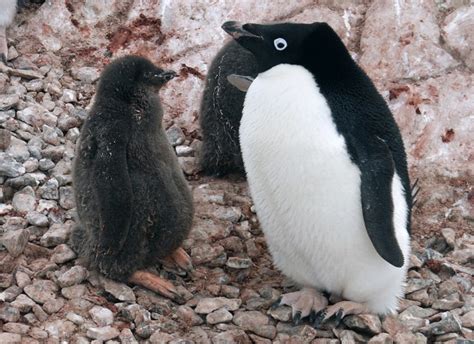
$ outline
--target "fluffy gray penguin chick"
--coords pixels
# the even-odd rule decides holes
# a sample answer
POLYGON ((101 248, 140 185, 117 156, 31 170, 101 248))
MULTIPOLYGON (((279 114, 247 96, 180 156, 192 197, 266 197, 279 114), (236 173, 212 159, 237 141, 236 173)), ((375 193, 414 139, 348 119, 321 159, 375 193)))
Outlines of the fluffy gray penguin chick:
POLYGON ((192 266, 190 258, 180 246, 191 229, 193 214, 192 196, 173 149, 167 139, 162 123, 163 112, 157 92, 163 85, 176 76, 174 72, 161 69, 143 57, 125 56, 110 63, 103 72, 98 85, 95 102, 82 128, 73 168, 73 180, 79 222, 73 232, 71 240, 72 247, 91 269, 96 269, 106 276, 120 281, 138 284, 171 298, 177 299, 176 289, 171 283, 147 271, 162 261, 174 261, 179 267, 189 270, 192 266))

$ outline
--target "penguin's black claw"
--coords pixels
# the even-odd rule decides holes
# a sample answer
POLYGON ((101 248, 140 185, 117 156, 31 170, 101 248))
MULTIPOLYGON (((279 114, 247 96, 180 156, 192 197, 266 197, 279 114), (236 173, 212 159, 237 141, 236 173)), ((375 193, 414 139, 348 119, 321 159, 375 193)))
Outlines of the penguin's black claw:
POLYGON ((315 314, 315 319, 313 323, 313 327, 316 329, 319 329, 324 322, 327 312, 325 309, 320 311, 315 314))
POLYGON ((4 53, 0 53, 0 63, 4 63, 2 64, 7 65, 7 58, 5 54, 4 53))
POLYGON ((341 308, 336 312, 335 317, 335 327, 338 327, 340 324, 345 315, 343 308, 341 308))
POLYGON ((275 309, 279 307, 281 305, 281 301, 282 299, 280 296, 270 307, 271 309, 275 309))
POLYGON ((293 317, 293 322, 295 326, 298 326, 299 325, 301 321, 301 317, 302 313, 299 311, 295 312, 295 313, 293 317))
POLYGON ((317 316, 317 313, 313 310, 312 310, 309 316, 309 321, 312 325, 315 321, 317 316))

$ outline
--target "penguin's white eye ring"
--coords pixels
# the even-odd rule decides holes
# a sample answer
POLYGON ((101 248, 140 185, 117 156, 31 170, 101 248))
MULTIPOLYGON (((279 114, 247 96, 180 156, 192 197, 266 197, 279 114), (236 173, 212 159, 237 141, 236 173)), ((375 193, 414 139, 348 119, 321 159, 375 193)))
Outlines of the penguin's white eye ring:
POLYGON ((287 43, 285 39, 281 38, 278 38, 274 40, 274 44, 275 48, 279 51, 286 49, 287 45, 287 43))

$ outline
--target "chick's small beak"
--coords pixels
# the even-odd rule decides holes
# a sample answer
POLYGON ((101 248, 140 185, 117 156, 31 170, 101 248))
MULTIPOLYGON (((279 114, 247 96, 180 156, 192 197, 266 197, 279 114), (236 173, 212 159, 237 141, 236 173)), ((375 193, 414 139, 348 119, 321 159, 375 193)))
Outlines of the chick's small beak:
POLYGON ((160 73, 160 78, 167 82, 168 81, 176 77, 177 75, 177 73, 171 70, 164 70, 164 71, 160 73))
POLYGON ((238 22, 234 21, 227 21, 222 25, 222 29, 225 31, 236 40, 243 37, 252 38, 262 39, 262 37, 254 34, 244 29, 244 25, 238 22))

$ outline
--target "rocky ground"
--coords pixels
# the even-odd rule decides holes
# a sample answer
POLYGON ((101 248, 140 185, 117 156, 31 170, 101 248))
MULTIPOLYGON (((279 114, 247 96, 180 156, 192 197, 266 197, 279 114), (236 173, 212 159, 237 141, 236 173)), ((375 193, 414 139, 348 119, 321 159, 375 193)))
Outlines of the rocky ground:
POLYGON ((403 2, 367 1, 358 4, 302 1, 292 7, 278 1, 261 3, 257 10, 245 1, 238 5, 215 3, 216 13, 210 16, 204 1, 189 2, 123 1, 101 8, 98 2, 55 2, 22 10, 10 31, 10 67, 0 67, 0 224, 0 343, 137 343, 355 343, 429 343, 433 342, 466 343, 474 340, 474 259, 472 147, 474 77, 473 33, 474 7, 463 1, 427 2, 411 5, 403 2), (273 13, 271 19, 303 21, 329 20, 384 94, 402 129, 410 161, 412 178, 419 178, 422 189, 414 215, 414 241, 406 295, 398 315, 384 318, 372 315, 348 316, 338 328, 329 324, 317 331, 306 322, 293 326, 289 307, 271 308, 281 293, 295 290, 295 286, 274 269, 250 199, 246 182, 237 178, 219 180, 201 176, 196 162, 200 144, 196 110, 208 62, 221 44, 222 33, 213 29, 229 18, 244 20, 247 12, 255 12, 255 21, 267 19, 263 14, 273 13), (81 267, 66 242, 73 225, 74 203, 70 172, 75 143, 91 102, 100 72, 111 56, 127 53, 141 53, 181 73, 164 92, 166 130, 192 187, 196 206, 195 226, 184 246, 193 259, 195 270, 190 275, 158 267, 159 272, 177 285, 186 303, 177 304, 138 287, 115 283, 81 267))

